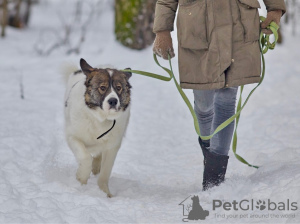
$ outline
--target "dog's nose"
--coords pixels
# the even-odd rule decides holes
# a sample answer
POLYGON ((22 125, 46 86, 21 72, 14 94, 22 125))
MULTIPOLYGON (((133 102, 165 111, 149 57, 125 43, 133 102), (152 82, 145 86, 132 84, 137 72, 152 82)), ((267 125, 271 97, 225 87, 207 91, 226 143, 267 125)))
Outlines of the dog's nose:
POLYGON ((110 98, 108 101, 108 102, 111 107, 115 107, 117 105, 118 101, 116 98, 110 98))

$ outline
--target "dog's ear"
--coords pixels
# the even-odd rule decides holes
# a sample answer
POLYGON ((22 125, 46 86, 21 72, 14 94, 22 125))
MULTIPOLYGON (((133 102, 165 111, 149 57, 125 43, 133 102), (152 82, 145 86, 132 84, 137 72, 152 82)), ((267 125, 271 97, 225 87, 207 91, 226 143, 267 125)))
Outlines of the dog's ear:
POLYGON ((81 58, 80 61, 80 66, 82 70, 85 75, 89 75, 93 70, 94 72, 94 68, 89 65, 85 60, 81 58))
MULTIPOLYGON (((126 75, 127 80, 132 76, 132 72, 127 71, 123 73, 126 75)), ((126 68, 123 70, 131 70, 131 68, 126 68)))

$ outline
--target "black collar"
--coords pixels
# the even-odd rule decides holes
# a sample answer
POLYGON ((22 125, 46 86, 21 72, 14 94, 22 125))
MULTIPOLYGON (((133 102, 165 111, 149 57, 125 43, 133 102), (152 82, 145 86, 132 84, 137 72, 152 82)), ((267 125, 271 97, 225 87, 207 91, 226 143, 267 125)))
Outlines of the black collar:
POLYGON ((115 126, 116 120, 114 120, 112 127, 107 131, 98 137, 97 139, 100 139, 101 138, 110 132, 113 128, 115 126))

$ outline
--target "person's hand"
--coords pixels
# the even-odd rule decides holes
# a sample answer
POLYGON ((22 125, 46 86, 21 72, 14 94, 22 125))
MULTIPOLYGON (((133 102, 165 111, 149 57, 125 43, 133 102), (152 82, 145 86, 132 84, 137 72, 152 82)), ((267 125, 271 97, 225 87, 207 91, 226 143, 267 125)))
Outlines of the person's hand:
POLYGON ((269 29, 267 29, 268 25, 273 21, 279 26, 280 24, 280 20, 282 16, 282 10, 274 10, 276 11, 271 11, 267 13, 267 17, 264 22, 261 23, 262 32, 265 34, 272 34, 272 31, 269 29))
POLYGON ((168 55, 169 53, 171 58, 173 58, 175 55, 172 43, 172 39, 171 36, 170 31, 163 31, 156 33, 156 36, 153 47, 153 52, 164 59, 168 60, 168 55))

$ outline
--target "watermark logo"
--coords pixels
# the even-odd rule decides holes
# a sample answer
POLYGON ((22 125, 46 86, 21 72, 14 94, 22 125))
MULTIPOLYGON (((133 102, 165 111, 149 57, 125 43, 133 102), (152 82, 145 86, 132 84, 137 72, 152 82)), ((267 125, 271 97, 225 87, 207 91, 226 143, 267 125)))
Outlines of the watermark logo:
POLYGON ((256 208, 262 210, 264 210, 266 208, 265 203, 266 205, 265 201, 262 201, 261 200, 257 201, 257 203, 256 208))
POLYGON ((298 203, 289 199, 284 200, 280 201, 275 201, 271 199, 259 200, 250 199, 236 200, 229 201, 223 200, 213 199, 212 203, 208 203, 207 208, 203 208, 200 201, 199 196, 195 195, 193 196, 191 195, 182 201, 179 205, 183 206, 183 217, 182 221, 187 222, 191 220, 195 221, 200 220, 198 221, 204 220, 209 216, 219 219, 232 219, 236 218, 243 219, 278 219, 282 218, 287 219, 291 219, 296 218, 296 214, 298 209, 298 203))
POLYGON ((186 217, 181 220, 188 223, 188 220, 205 220, 208 215, 209 217, 209 212, 208 210, 204 210, 200 204, 200 202, 199 197, 194 195, 195 196, 190 196, 188 197, 179 204, 183 206, 183 216, 186 217))
POLYGON ((252 198, 251 200, 244 199, 240 201, 233 200, 232 202, 231 202, 219 200, 213 200, 212 206, 214 211, 218 209, 221 209, 227 211, 236 210, 236 211, 240 210, 247 211, 251 210, 253 211, 257 209, 261 210, 274 211, 296 211, 298 208, 297 202, 293 202, 288 199, 285 201, 275 202, 270 199, 266 201, 259 200, 255 202, 252 198))

